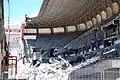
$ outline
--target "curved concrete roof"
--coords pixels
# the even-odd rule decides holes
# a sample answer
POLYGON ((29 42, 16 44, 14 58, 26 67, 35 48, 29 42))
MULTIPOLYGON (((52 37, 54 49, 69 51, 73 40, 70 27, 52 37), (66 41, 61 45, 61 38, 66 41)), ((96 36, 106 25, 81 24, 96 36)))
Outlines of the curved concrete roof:
MULTIPOLYGON (((67 29, 68 26, 74 26, 76 27, 76 31, 83 31, 83 27, 84 28, 85 28, 84 30, 91 28, 91 27, 101 23, 102 21, 103 20, 104 20, 119 12, 119 8, 120 0, 44 0, 40 10, 38 16, 32 19, 31 22, 27 22, 29 23, 27 26, 29 26, 29 29, 32 25, 33 28, 50 28, 51 30, 57 27, 64 27, 64 29, 67 29), (88 27, 77 26, 82 24, 86 24, 84 25, 88 27), (31 25, 29 25, 30 23, 31 25), (82 30, 80 30, 81 28, 82 30)), ((68 30, 63 30, 66 31, 68 30)))
POLYGON ((83 22, 85 22, 93 18, 91 17, 94 16, 94 17, 102 11, 106 9, 107 7, 111 6, 114 1, 120 1, 118 0, 44 0, 42 6, 38 15, 38 19, 35 21, 40 21, 37 23, 39 23, 43 26, 55 27, 66 26, 74 25, 79 24, 83 22))

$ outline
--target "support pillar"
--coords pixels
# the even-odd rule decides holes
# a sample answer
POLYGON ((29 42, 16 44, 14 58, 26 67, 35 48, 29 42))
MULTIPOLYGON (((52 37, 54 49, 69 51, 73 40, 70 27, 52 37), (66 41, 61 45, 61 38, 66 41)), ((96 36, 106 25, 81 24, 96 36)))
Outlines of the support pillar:
POLYGON ((54 33, 53 28, 49 28, 51 29, 51 33, 53 36, 54 33))

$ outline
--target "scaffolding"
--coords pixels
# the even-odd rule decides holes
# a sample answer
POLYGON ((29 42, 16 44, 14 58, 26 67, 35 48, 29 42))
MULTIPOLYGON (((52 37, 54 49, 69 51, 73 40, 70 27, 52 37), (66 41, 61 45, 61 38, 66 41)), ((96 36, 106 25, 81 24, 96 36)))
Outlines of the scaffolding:
POLYGON ((5 56, 4 59, 4 72, 5 74, 3 75, 8 75, 4 77, 7 78, 5 77, 11 78, 15 78, 17 74, 17 56, 5 56))

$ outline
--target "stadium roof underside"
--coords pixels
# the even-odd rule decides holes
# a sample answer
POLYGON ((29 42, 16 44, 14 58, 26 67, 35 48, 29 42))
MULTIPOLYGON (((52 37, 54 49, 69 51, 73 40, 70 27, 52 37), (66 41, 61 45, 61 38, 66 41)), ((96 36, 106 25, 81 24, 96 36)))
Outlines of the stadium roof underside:
POLYGON ((101 22, 106 20, 111 17, 115 14, 119 13, 120 12, 120 8, 119 3, 120 5, 120 0, 44 0, 38 15, 37 17, 31 18, 30 22, 29 19, 26 24, 25 31, 26 34, 37 34, 35 33, 43 34, 48 33, 46 34, 55 33, 73 32, 75 31, 84 31, 92 27, 100 24, 101 22))

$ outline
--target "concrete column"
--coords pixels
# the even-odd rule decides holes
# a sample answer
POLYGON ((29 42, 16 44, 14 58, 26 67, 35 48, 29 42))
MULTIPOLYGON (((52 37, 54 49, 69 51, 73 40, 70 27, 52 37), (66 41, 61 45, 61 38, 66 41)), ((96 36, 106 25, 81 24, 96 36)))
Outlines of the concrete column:
POLYGON ((120 76, 120 67, 119 69, 119 78, 120 76))
POLYGON ((102 71, 102 80, 105 80, 105 73, 106 72, 102 71))
POLYGON ((63 27, 64 29, 64 33, 67 33, 67 30, 65 26, 63 27))
POLYGON ((100 73, 100 80, 102 80, 102 70, 100 73))
POLYGON ((0 43, 0 80, 2 76, 1 72, 2 72, 1 68, 2 70, 2 64, 1 64, 3 57, 3 53, 4 55, 3 50, 3 40, 1 40, 0 43))
POLYGON ((78 32, 77 24, 76 26, 75 24, 76 32, 78 32))
POLYGON ((51 29, 51 34, 54 34, 53 28, 49 28, 51 29))
POLYGON ((39 28, 36 28, 37 36, 39 35, 39 28))

